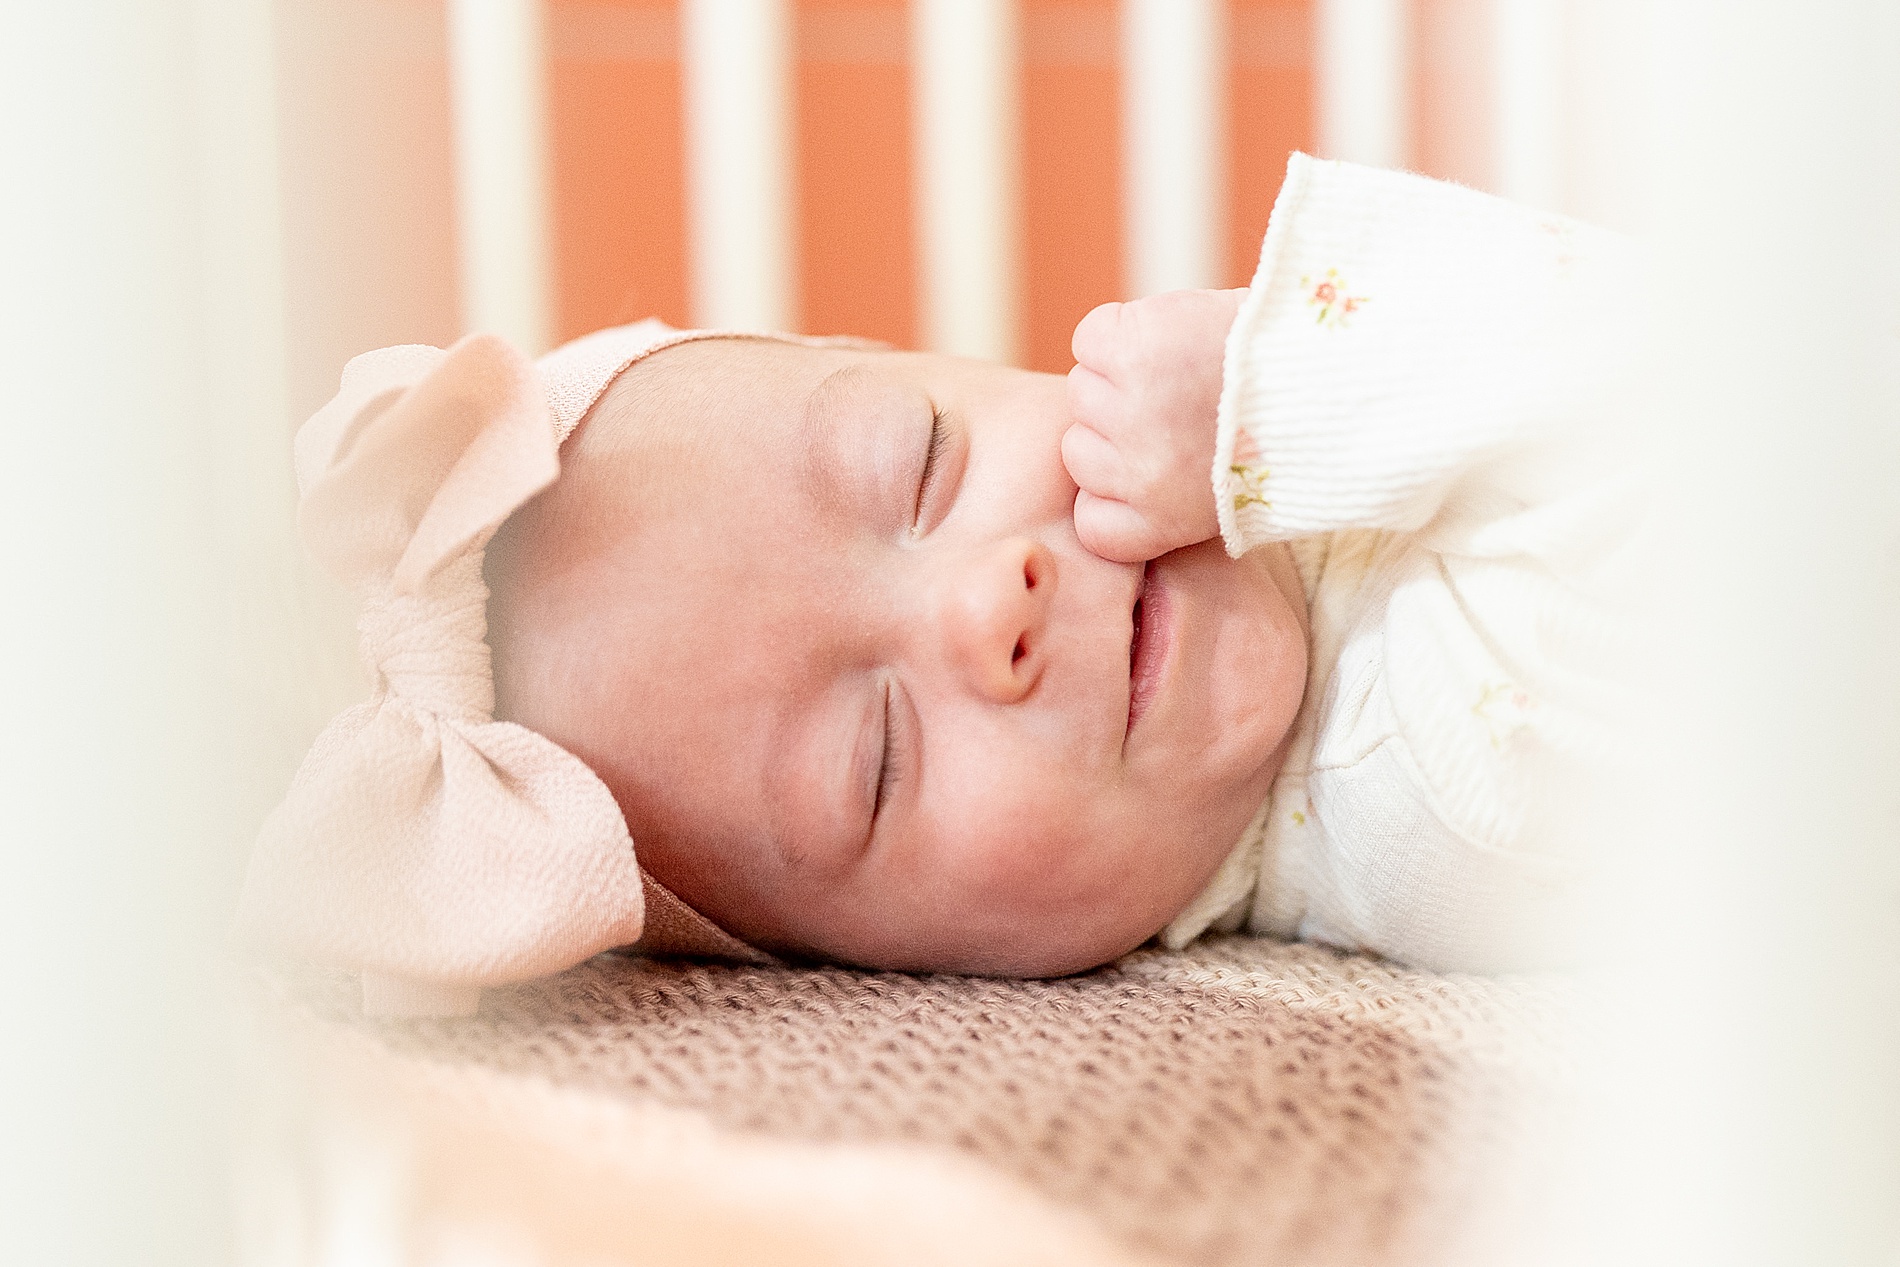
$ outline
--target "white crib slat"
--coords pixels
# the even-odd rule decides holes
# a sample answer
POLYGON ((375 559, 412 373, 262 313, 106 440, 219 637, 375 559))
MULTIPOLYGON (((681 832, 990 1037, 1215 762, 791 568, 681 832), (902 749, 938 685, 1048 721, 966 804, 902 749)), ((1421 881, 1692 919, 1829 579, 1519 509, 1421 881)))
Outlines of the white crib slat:
POLYGON ((501 334, 532 354, 546 349, 553 335, 552 269, 542 12, 539 0, 450 0, 448 9, 463 327, 501 334))
POLYGON ((1562 148, 1561 122, 1562 58, 1561 0, 1492 0, 1496 57, 1495 98, 1498 143, 1497 166, 1498 192, 1509 198, 1554 210, 1561 200, 1562 148))
POLYGON ((1406 0, 1320 0, 1318 7, 1319 148, 1322 156, 1382 166, 1403 166, 1407 160, 1408 85, 1407 52, 1409 37, 1406 0))
POLYGON ((797 321, 793 253, 791 42, 787 0, 681 0, 681 50, 684 80, 690 292, 693 322, 704 327, 791 330, 797 321))
POLYGON ((1132 296, 1219 285, 1225 208, 1225 5, 1223 0, 1124 0, 1121 10, 1121 39, 1124 164, 1123 171, 1127 291, 1132 296))
POLYGON ((913 0, 912 17, 916 194, 924 341, 933 350, 1002 361, 1015 361, 1018 351, 1018 20, 1014 0, 913 0))

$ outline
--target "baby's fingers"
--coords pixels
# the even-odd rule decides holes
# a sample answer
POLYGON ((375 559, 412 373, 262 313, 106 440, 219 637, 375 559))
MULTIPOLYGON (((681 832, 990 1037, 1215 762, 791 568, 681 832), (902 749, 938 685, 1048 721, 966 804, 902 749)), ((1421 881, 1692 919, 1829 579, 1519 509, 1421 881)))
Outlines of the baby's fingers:
POLYGON ((1071 478, 1079 488, 1100 497, 1123 500, 1128 497, 1125 463, 1114 445, 1093 428, 1078 423, 1070 426, 1064 433, 1060 447, 1064 464, 1071 478))
POLYGON ((1066 395, 1071 416, 1106 436, 1115 437, 1128 410, 1128 397, 1107 378, 1084 364, 1076 364, 1067 374, 1066 395))
POLYGON ((1079 365, 1085 366, 1111 380, 1116 379, 1122 359, 1124 335, 1121 323, 1126 304, 1112 302, 1100 305, 1088 312, 1077 325, 1072 336, 1072 356, 1079 365))
POLYGON ((1084 489, 1077 493, 1073 515, 1077 536, 1084 548, 1101 557, 1112 561, 1129 563, 1142 562, 1166 552, 1165 548, 1155 548, 1155 534, 1145 517, 1126 503, 1109 498, 1099 497, 1084 489))

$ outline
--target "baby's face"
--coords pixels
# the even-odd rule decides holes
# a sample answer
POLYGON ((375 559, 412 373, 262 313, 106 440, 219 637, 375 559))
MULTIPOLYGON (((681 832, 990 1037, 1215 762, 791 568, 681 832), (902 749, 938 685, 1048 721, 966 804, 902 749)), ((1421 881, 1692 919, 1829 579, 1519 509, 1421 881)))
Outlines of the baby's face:
POLYGON ((1042 975, 1104 963, 1152 936, 1205 885, 1265 796, 1304 686, 1303 608, 1283 551, 1233 562, 1216 539, 1139 566, 1105 562, 1078 544, 1059 440, 1068 422, 1063 378, 942 357, 719 339, 665 349, 624 374, 564 450, 563 478, 513 520, 495 547, 493 621, 502 714, 541 731, 586 761, 615 793, 648 870, 730 931, 761 946, 871 966, 1042 975))

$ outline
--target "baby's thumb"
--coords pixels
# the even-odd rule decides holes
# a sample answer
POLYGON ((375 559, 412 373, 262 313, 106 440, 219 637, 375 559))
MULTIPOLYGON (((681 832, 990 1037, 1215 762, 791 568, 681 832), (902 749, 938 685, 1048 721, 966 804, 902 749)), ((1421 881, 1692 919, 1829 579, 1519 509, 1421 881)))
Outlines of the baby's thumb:
POLYGON ((1100 497, 1085 490, 1078 490, 1073 515, 1077 536, 1082 545, 1092 553, 1114 562, 1133 563, 1144 562, 1164 551, 1153 549, 1154 531, 1142 515, 1127 503, 1100 497))

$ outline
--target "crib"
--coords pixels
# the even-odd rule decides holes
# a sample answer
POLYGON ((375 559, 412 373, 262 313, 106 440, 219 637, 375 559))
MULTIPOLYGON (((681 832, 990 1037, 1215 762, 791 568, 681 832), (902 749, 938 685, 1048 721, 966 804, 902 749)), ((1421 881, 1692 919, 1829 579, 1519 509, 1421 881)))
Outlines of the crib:
POLYGON ((1588 128, 1599 120, 1562 94, 1580 46, 1561 0, 875 0, 454 0, 285 5, 283 154, 292 312, 311 314, 293 335, 296 404, 320 404, 342 359, 364 347, 490 328, 536 350, 604 325, 657 314, 673 323, 845 333, 1063 372, 1073 323, 1094 304, 1184 286, 1245 285, 1290 150, 1415 168, 1560 209, 1603 215, 1588 175, 1588 128))
POLYGON ((16 1025, 4 1068, 0 1256, 10 1261, 301 1263, 1150 1263, 1516 1261, 1526 1230, 1578 1261, 1883 1262, 1895 1241, 1894 928, 1895 578, 1894 265, 1896 10, 1883 0, 1764 6, 1633 0, 70 0, 2 18, 7 438, 9 744, 0 906, 16 1025), (496 328, 531 349, 627 316, 846 332, 1061 371, 1072 322, 1093 303, 1179 285, 1243 283, 1289 149, 1411 166, 1653 235, 1675 340, 1649 415, 1680 497, 1658 624, 1692 647, 1662 689, 1677 798, 1629 831, 1636 884, 1606 916, 1597 983, 1434 977, 1320 949, 1222 937, 1061 982, 1012 982, 605 958, 493 996, 479 1018, 398 1025, 365 1021, 334 978, 225 969, 223 923, 248 843, 322 719, 357 695, 344 605, 297 575, 287 440, 357 350, 496 328), (1590 1046, 1566 1032, 1609 997, 1590 1046), (1580 1150, 1541 1149, 1583 1117, 1580 1150))

